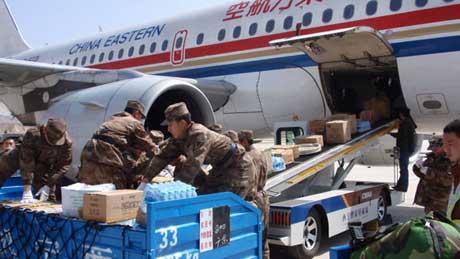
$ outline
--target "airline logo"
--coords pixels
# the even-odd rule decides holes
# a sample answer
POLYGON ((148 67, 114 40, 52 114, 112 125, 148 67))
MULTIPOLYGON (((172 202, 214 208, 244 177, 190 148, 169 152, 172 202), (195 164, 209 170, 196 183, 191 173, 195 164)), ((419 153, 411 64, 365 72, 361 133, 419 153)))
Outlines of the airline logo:
POLYGON ((167 24, 163 24, 130 31, 113 35, 111 35, 106 38, 102 38, 90 41, 75 44, 70 48, 69 53, 71 55, 97 49, 110 47, 126 43, 133 42, 141 40, 148 38, 152 38, 156 36, 160 36, 167 24))
POLYGON ((277 11, 281 12, 293 8, 303 8, 315 3, 320 2, 325 2, 325 0, 256 0, 251 3, 250 1, 241 1, 240 3, 232 5, 229 7, 223 20, 223 21, 227 21, 239 19, 245 17, 257 16, 261 14, 265 14, 270 13, 277 11))

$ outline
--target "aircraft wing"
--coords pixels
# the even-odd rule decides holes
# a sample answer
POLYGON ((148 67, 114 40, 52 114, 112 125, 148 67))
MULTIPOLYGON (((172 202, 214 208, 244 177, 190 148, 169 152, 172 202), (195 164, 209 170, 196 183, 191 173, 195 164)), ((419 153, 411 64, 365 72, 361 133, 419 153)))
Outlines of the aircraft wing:
POLYGON ((0 58, 0 87, 19 87, 29 82, 31 82, 49 75, 63 72, 76 71, 87 71, 91 69, 88 69, 76 67, 42 63, 36 62, 19 60, 0 58))

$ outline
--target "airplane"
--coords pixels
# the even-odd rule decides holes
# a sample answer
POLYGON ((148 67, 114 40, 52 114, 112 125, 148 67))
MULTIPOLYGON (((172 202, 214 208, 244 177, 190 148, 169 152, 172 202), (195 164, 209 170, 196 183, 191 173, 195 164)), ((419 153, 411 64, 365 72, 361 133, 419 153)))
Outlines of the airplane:
POLYGON ((25 123, 38 124, 50 117, 60 117, 66 120, 74 145, 74 159, 77 163, 81 149, 98 125, 123 108, 128 99, 136 99, 144 104, 148 112, 144 123, 147 129, 159 129, 165 107, 180 100, 186 102, 192 112, 192 119, 206 125, 221 123, 227 128, 238 129, 248 128, 256 130, 272 129, 275 122, 321 118, 333 113, 363 109, 366 100, 383 92, 389 100, 393 108, 406 106, 410 108, 419 133, 440 132, 443 125, 456 118, 460 112, 458 80, 460 73, 460 0, 416 0, 412 1, 392 0, 233 0, 202 11, 111 32, 102 33, 55 46, 31 49, 23 39, 5 0, 0 0, 0 7, 0 100, 25 123))

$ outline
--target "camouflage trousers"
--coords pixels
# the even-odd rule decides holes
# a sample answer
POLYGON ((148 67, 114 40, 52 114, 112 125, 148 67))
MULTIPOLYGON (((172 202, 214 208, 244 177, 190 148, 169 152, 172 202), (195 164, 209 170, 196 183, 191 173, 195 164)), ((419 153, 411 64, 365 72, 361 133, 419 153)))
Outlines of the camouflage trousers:
POLYGON ((213 168, 206 178, 205 182, 200 190, 200 194, 206 194, 222 192, 232 192, 238 195, 242 198, 248 201, 254 201, 256 197, 256 193, 254 192, 255 182, 255 170, 253 162, 248 153, 244 153, 240 158, 235 158, 224 166, 220 168, 213 168))
POLYGON ((263 232, 263 258, 265 259, 269 259, 270 257, 270 253, 268 239, 269 216, 269 211, 270 207, 269 202, 269 198, 266 192, 262 191, 257 193, 256 200, 255 202, 257 206, 261 211, 262 212, 263 232))
POLYGON ((78 178, 79 182, 86 184, 93 185, 112 183, 116 186, 116 189, 124 189, 128 188, 128 183, 126 175, 122 169, 95 162, 90 160, 82 161, 81 167, 79 171, 78 178))

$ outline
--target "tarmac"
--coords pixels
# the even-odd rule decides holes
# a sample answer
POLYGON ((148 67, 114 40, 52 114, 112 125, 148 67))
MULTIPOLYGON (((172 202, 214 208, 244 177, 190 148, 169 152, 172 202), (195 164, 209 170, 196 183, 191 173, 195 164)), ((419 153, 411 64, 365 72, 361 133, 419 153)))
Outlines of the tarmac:
MULTIPOLYGON (((421 207, 413 204, 415 194, 419 178, 412 173, 412 163, 409 167, 409 187, 408 192, 405 193, 405 198, 404 202, 396 206, 388 207, 388 213, 392 216, 393 222, 404 222, 415 217, 422 217, 424 214, 424 209, 421 207)), ((360 180, 358 181, 381 182, 389 183, 391 187, 394 182, 394 166, 374 166, 356 165, 352 170, 346 180, 351 181, 360 180)), ((346 232, 332 238, 327 241, 318 255, 313 258, 318 259, 329 259, 329 248, 335 246, 341 245, 349 243, 351 236, 346 232)), ((291 259, 284 247, 271 247, 272 254, 271 258, 276 259, 291 259)))

